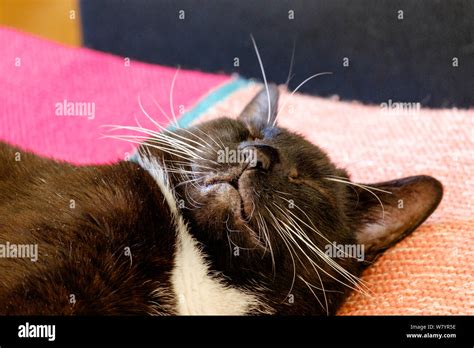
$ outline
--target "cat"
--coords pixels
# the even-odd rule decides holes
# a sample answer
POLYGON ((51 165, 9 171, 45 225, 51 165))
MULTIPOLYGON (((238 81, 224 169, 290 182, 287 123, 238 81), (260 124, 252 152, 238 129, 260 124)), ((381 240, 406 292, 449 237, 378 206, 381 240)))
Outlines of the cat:
MULTIPOLYGON (((369 292, 370 288, 359 277, 382 253, 415 230, 437 207, 442 197, 442 184, 431 176, 419 175, 368 185, 352 182, 346 170, 336 167, 322 150, 292 131, 279 127, 277 123, 278 87, 270 83, 259 92, 236 119, 223 117, 184 129, 163 129, 158 124, 156 130, 133 127, 146 139, 140 146, 134 160, 99 166, 77 166, 40 157, 6 144, 0 144, 0 262, 0 315, 178 315, 193 314, 238 315, 334 315, 351 291, 369 292), (37 260, 25 258, 27 246, 38 248, 37 260)), ((130 142, 130 137, 116 136, 130 142)))

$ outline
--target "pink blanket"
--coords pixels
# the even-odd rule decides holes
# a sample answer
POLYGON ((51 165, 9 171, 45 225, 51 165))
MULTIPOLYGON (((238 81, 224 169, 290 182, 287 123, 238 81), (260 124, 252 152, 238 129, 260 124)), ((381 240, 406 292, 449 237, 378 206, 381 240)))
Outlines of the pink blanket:
MULTIPOLYGON (((136 147, 130 144, 100 137, 107 131, 100 126, 113 124, 124 125, 135 125, 135 117, 145 126, 148 122, 138 103, 139 96, 143 107, 155 120, 165 125, 170 122, 158 109, 157 102, 171 119, 170 98, 171 85, 177 69, 147 64, 85 49, 70 48, 0 27, 0 46, 2 50, 0 64, 0 140, 31 150, 39 154, 80 164, 109 162, 124 158, 136 147)), ((178 118, 211 90, 230 80, 228 76, 181 70, 176 77, 173 96, 173 107, 178 118)))

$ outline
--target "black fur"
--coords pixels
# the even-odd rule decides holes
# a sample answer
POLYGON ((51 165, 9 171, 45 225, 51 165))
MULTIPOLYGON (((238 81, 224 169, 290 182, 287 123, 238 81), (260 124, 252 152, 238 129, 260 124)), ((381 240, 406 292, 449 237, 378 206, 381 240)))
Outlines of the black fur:
POLYGON ((38 244, 39 256, 35 263, 27 259, 0 258, 0 272, 2 280, 0 284, 0 314, 30 315, 41 314, 51 315, 130 314, 146 314, 152 312, 151 301, 161 304, 161 312, 169 313, 167 305, 174 301, 172 297, 154 298, 151 294, 157 288, 169 288, 169 278, 174 250, 174 228, 171 223, 169 208, 164 202, 162 194, 148 173, 135 163, 125 162, 107 166, 78 167, 41 158, 0 143, 0 243, 29 244, 38 244), (126 251, 126 247, 130 248, 131 260, 126 251))

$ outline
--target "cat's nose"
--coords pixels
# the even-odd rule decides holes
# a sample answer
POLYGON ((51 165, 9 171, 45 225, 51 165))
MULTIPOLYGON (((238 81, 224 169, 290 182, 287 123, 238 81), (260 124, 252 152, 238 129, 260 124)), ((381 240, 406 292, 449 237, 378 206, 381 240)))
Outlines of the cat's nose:
POLYGON ((257 145, 249 145, 244 147, 242 151, 244 152, 245 160, 247 164, 246 169, 255 169, 265 171, 269 171, 272 167, 274 163, 278 162, 279 159, 278 152, 276 149, 268 145, 259 144, 257 145))

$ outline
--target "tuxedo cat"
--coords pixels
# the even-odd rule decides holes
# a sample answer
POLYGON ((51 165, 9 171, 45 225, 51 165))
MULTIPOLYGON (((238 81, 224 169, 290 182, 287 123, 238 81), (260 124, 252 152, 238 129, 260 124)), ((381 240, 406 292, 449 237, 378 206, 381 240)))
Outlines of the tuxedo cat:
POLYGON ((334 314, 350 291, 371 292, 358 276, 384 251, 411 233, 435 210, 442 197, 442 184, 430 176, 415 176, 369 185, 352 182, 345 170, 335 166, 323 151, 300 136, 277 125, 278 88, 269 84, 244 109, 238 119, 221 118, 184 129, 145 129, 141 127, 122 127, 137 132, 137 136, 116 136, 124 141, 142 141, 135 160, 100 166, 76 166, 39 157, 5 144, 0 144, 0 308, 2 315, 117 315, 246 314, 309 315, 334 314), (36 260, 24 256, 35 247, 38 253, 36 260))

